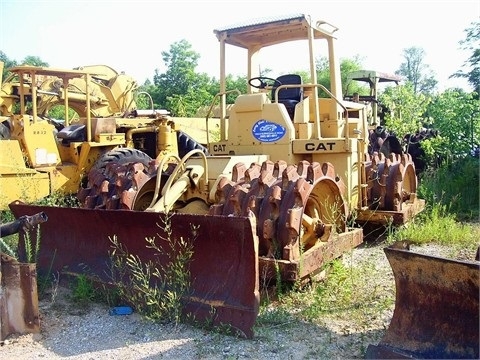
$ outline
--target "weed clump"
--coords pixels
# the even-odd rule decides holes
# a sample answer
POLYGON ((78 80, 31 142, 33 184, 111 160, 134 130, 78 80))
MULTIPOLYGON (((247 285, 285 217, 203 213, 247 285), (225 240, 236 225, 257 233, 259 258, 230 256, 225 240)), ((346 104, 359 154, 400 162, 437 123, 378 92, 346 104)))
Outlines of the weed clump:
MULTIPOLYGON (((150 319, 178 323, 182 321, 182 312, 185 298, 190 290, 190 277, 189 264, 193 255, 193 243, 195 239, 173 238, 170 219, 167 215, 163 221, 164 236, 146 238, 146 245, 152 252, 152 260, 143 260, 138 256, 129 252, 118 240, 116 236, 111 237, 112 249, 110 256, 112 266, 111 277, 120 298, 135 309, 139 313, 150 319), (164 242, 161 246, 159 241, 164 242)), ((195 228, 192 233, 197 233, 195 228)))

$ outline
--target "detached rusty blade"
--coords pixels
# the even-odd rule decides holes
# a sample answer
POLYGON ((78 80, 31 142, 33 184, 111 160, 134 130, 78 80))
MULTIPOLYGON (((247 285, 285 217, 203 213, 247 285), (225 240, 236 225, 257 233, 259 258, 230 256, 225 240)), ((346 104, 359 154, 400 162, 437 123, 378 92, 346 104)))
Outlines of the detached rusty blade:
POLYGON ((404 250, 389 247, 384 250, 394 273, 396 288, 396 299, 394 313, 389 328, 378 346, 369 345, 366 358, 373 359, 425 358, 432 359, 479 359, 479 286, 480 263, 473 261, 461 261, 420 254, 404 250))
POLYGON ((20 263, 15 259, 3 253, 0 253, 0 341, 4 340, 11 334, 40 333, 40 322, 37 287, 36 266, 31 263, 20 263))
MULTIPOLYGON (((170 218, 174 238, 193 239, 192 226, 198 226, 198 235, 193 244, 193 256, 190 263, 191 291, 186 301, 185 313, 193 315, 197 321, 207 321, 216 325, 229 325, 239 333, 249 338, 253 337, 253 328, 259 308, 258 239, 255 234, 255 220, 245 217, 236 217, 176 214, 170 218)), ((107 282, 112 242, 108 239, 116 235, 119 243, 124 245, 130 254, 138 255, 142 261, 167 261, 146 246, 145 238, 160 235, 164 237, 161 214, 156 213, 122 210, 99 210, 26 205, 20 202, 10 203, 10 208, 16 217, 44 212, 49 220, 40 225, 41 233, 40 251, 37 266, 38 272, 45 273, 68 271, 69 273, 94 274, 107 282)), ((168 246, 167 241, 157 241, 160 246, 168 246)), ((19 248, 24 241, 20 241, 19 248)))

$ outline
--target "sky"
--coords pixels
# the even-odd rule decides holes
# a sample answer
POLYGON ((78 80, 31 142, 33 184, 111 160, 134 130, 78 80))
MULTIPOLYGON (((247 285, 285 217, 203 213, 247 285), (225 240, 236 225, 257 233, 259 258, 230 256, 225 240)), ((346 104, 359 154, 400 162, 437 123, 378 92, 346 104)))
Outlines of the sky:
MULTIPOLYGON (((364 69, 394 73, 404 60, 404 50, 413 47, 422 48, 425 52, 424 63, 429 66, 438 82, 438 91, 457 86, 472 91, 465 80, 448 78, 459 70, 471 54, 461 50, 459 42, 466 38, 465 29, 471 26, 472 22, 480 20, 480 0, 366 0, 288 0, 222 0, 199 1, 189 0, 82 0, 0 0, 0 49, 10 59, 19 62, 29 55, 38 57, 53 67, 70 69, 78 66, 104 64, 133 77, 141 84, 148 79, 152 80, 157 68, 161 74, 165 69, 161 52, 169 51, 172 44, 185 38, 200 55, 198 71, 219 78, 219 44, 212 30, 252 19, 301 13, 308 14, 315 19, 321 19, 337 26, 337 57, 351 59, 358 56, 364 69)), ((265 67, 275 70, 270 75, 274 77, 285 72, 308 69, 295 62, 297 52, 290 56, 274 56, 284 61, 275 66, 266 61, 265 67)), ((246 52, 227 52, 227 74, 246 75, 246 52)))

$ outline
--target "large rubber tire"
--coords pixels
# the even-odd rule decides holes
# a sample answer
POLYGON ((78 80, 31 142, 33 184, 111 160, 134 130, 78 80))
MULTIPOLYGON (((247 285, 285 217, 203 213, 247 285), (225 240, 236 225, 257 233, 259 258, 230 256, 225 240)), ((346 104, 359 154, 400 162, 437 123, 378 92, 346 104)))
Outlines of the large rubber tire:
MULTIPOLYGON (((153 160, 150 156, 140 150, 129 148, 119 148, 110 151, 104 154, 100 157, 82 182, 82 185, 77 195, 78 199, 84 208, 114 208, 121 205, 112 205, 118 202, 119 188, 127 186, 126 182, 130 183, 134 181, 145 183, 153 176, 148 172, 150 168, 150 164, 153 160), (121 175, 121 180, 118 179, 121 175)), ((141 183, 136 183, 135 187, 141 187, 141 183)))
POLYGON ((179 155, 180 158, 182 158, 188 153, 193 150, 201 150, 204 154, 208 156, 209 154, 208 150, 206 147, 199 143, 187 134, 181 131, 177 131, 177 140, 179 155))
POLYGON ((120 148, 109 151, 101 156, 94 165, 92 169, 104 169, 107 165, 112 163, 116 163, 120 165, 125 165, 131 163, 141 163, 147 167, 152 160, 152 159, 149 155, 137 149, 127 148, 120 148))

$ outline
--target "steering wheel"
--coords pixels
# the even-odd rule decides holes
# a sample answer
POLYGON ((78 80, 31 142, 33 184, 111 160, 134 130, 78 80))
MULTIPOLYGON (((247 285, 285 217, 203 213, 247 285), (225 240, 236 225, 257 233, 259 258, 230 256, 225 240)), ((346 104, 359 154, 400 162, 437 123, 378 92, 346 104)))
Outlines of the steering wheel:
POLYGON ((254 77, 248 80, 248 84, 253 87, 259 89, 266 89, 267 87, 271 88, 276 86, 277 87, 282 85, 282 83, 278 80, 271 78, 263 76, 258 76, 260 77, 254 77), (260 82, 257 85, 256 82, 260 82))

